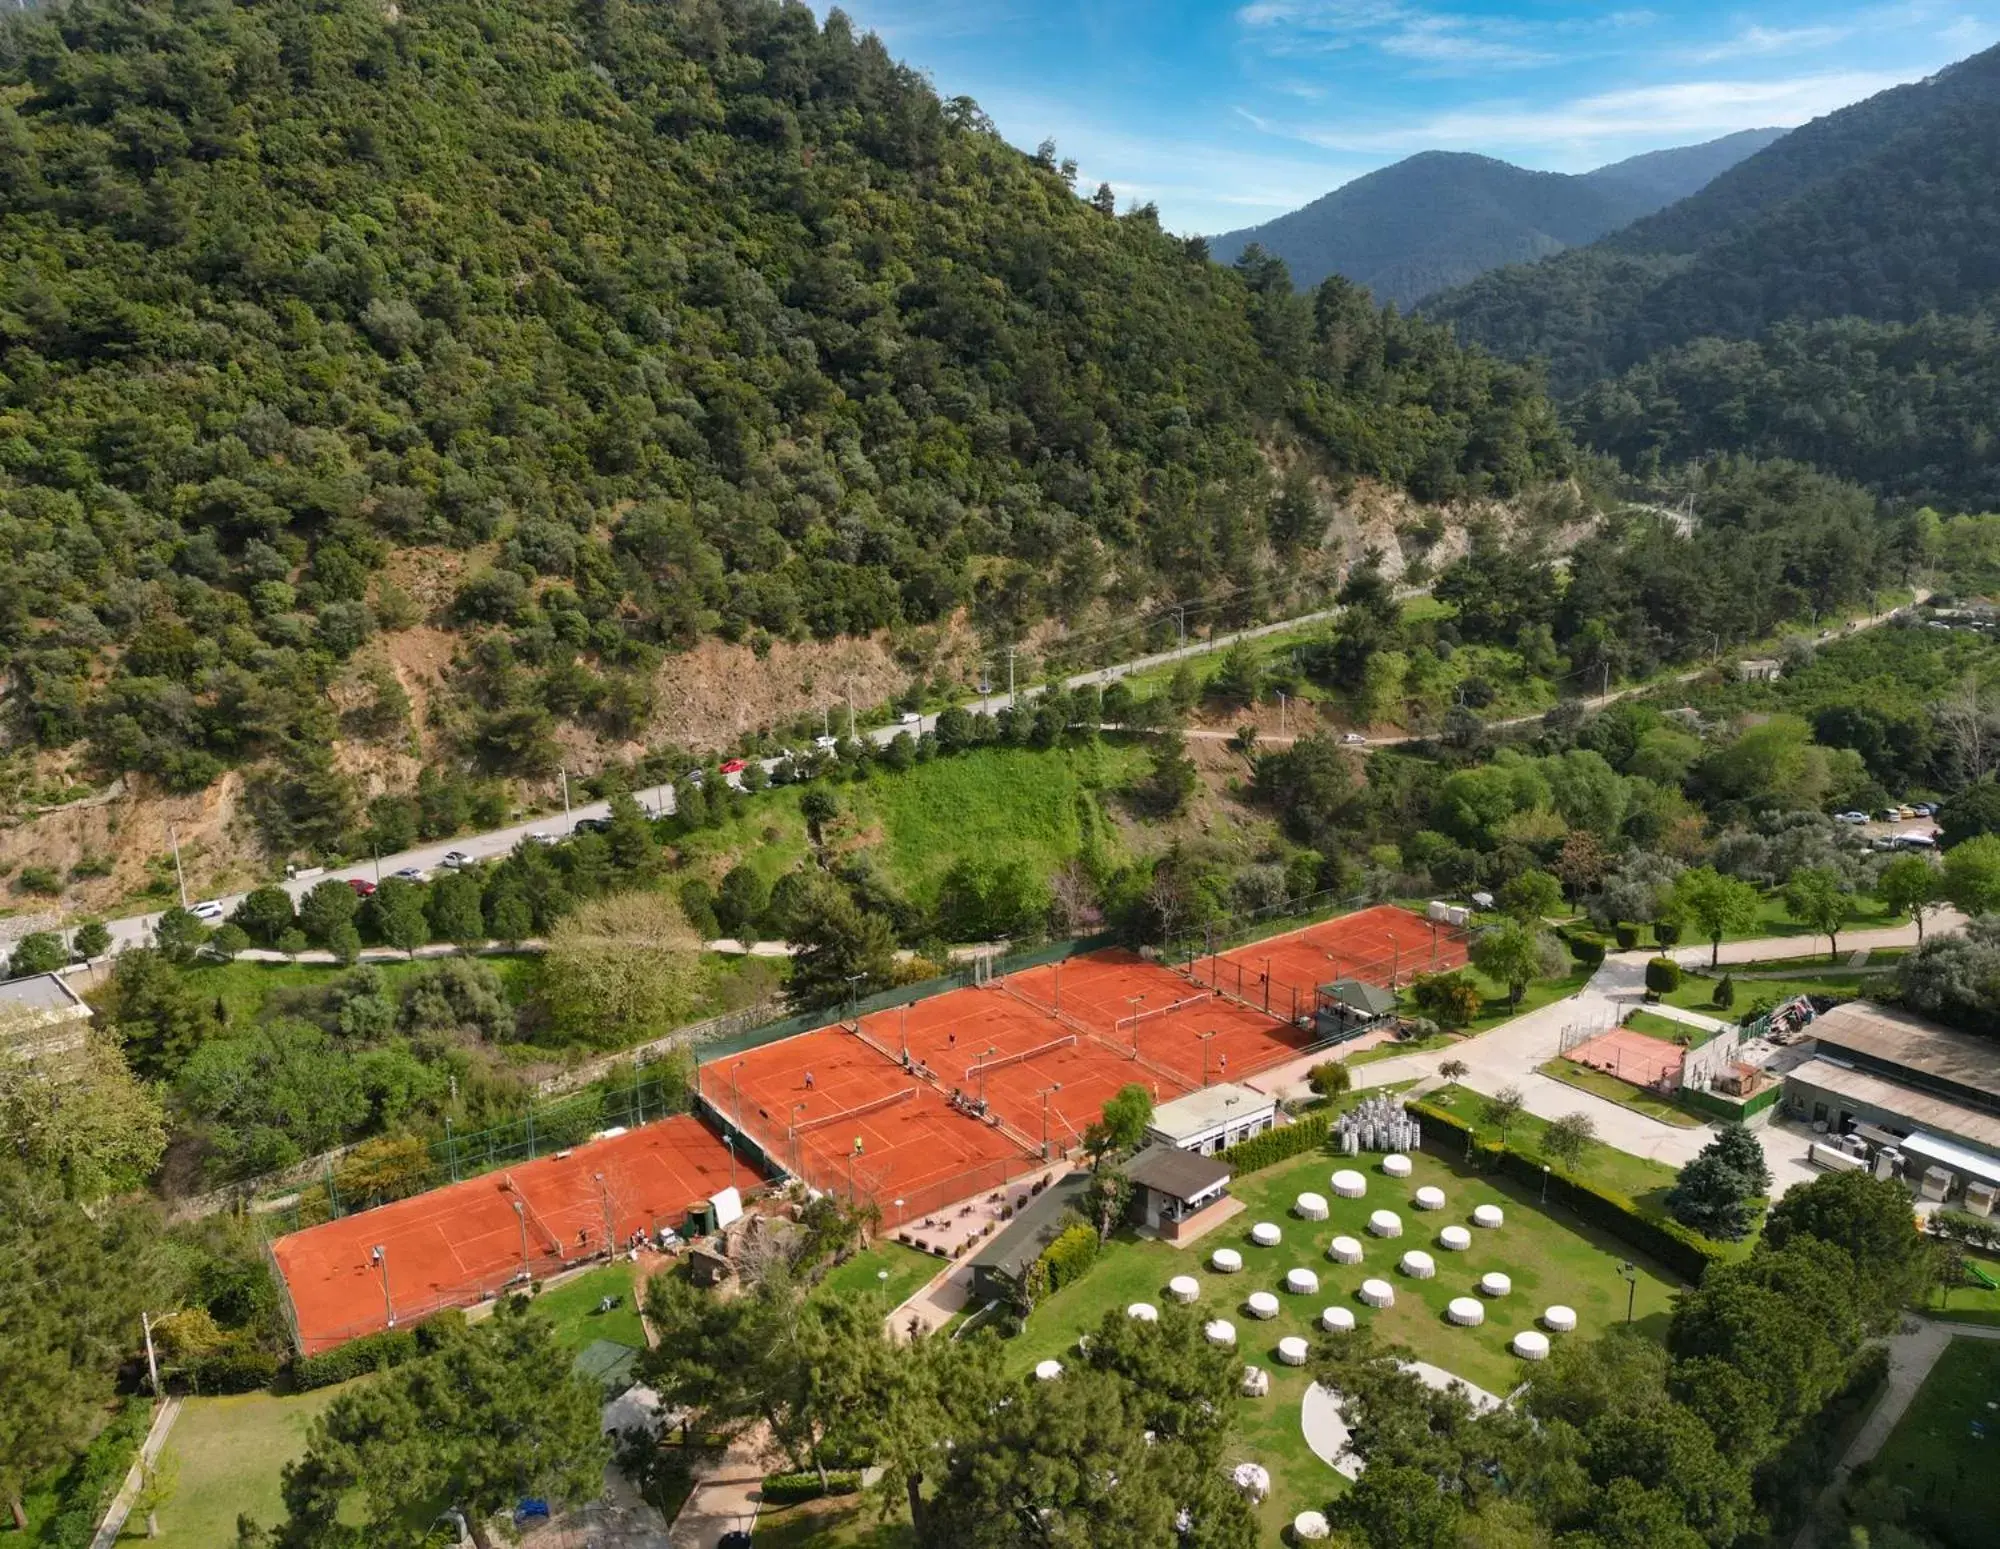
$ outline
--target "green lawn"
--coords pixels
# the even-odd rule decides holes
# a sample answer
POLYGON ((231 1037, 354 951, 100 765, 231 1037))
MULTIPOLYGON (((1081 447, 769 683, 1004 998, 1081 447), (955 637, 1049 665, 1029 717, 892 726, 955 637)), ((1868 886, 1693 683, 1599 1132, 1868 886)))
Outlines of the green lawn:
MULTIPOLYGON (((1664 1219, 1664 1207, 1659 1202, 1676 1178, 1675 1168, 1599 1144, 1585 1154, 1581 1169, 1585 1176, 1623 1194, 1664 1219)), ((1481 1116, 1484 1096, 1470 1089, 1453 1083, 1427 1096, 1426 1101, 1454 1112, 1473 1124, 1486 1139, 1502 1138, 1481 1116)), ((1544 1120, 1524 1112, 1514 1119, 1505 1138, 1515 1149, 1531 1155, 1539 1154, 1540 1138, 1548 1126, 1544 1120)))
MULTIPOLYGON (((162 1536, 152 1542, 162 1549, 213 1549, 236 1542, 236 1517, 243 1512, 268 1528, 282 1520, 284 1512, 280 1491, 282 1466, 303 1454, 307 1428, 343 1388, 328 1388, 301 1395, 278 1397, 263 1393, 188 1399, 170 1435, 166 1449, 178 1462, 178 1488, 173 1498, 158 1513, 162 1536)), ((129 1523, 120 1542, 144 1542, 145 1524, 141 1518, 129 1523)))
POLYGON ((949 1265, 948 1261, 892 1241, 880 1241, 831 1270, 814 1289, 813 1296, 844 1301, 864 1295, 883 1296, 885 1312, 898 1306, 949 1265))
POLYGON ((574 1353, 601 1339, 643 1350, 646 1343, 639 1312, 634 1266, 622 1259, 590 1270, 563 1285, 543 1291, 534 1301, 535 1308, 553 1322, 559 1344, 574 1353), (623 1297, 621 1306, 602 1314, 596 1309, 606 1295, 623 1297))
POLYGON ((1678 1044, 1690 1042, 1703 1031, 1688 1023, 1642 1010, 1636 1010, 1627 1015, 1623 1025, 1633 1031, 1663 1042, 1678 1044))
MULTIPOLYGON (((1471 969, 1467 969, 1481 989, 1484 999, 1482 1013, 1459 1032, 1469 1035, 1484 1032, 1541 1007, 1575 994, 1588 983, 1594 971, 1578 965, 1561 978, 1533 982, 1526 989, 1518 1005, 1510 1004, 1506 987, 1471 969)), ((1401 1008, 1406 1014, 1419 1015, 1406 993, 1401 999, 1401 1008)))
POLYGON ((1633 1111, 1677 1127, 1694 1128, 1707 1121, 1678 1107, 1672 1102, 1641 1090, 1611 1075, 1563 1058, 1556 1058, 1536 1067, 1538 1073, 1616 1103, 1633 1111))
POLYGON ((1389 1041, 1347 1056, 1332 1055, 1351 1068, 1404 1055, 1439 1051, 1462 1041, 1459 1036, 1443 1032, 1419 1038, 1389 1041))
POLYGON ((1894 970, 1841 972, 1830 969, 1815 973, 1809 965, 1793 964, 1797 972, 1778 979, 1755 979, 1734 975, 1735 1004, 1726 1010, 1713 1006, 1713 994, 1720 977, 1684 976, 1680 989, 1664 998, 1666 1003, 1711 1015, 1723 1020, 1734 1020, 1759 1005, 1778 1005, 1803 994, 1850 997, 1878 993, 1894 986, 1894 970))
MULTIPOLYGON (((1981 1286, 1969 1276, 1964 1281, 1951 1287, 1947 1296, 1934 1287, 1929 1293, 1925 1308, 1937 1317, 1963 1322, 2000 1325, 2000 1288, 1991 1289, 1981 1286)), ((2000 1283, 2000 1258, 1969 1253, 1964 1257, 1968 1265, 1975 1266, 1991 1279, 2000 1283)))
MULTIPOLYGON (((1329 1194, 1329 1174, 1344 1162, 1315 1153, 1238 1180, 1232 1189, 1248 1208, 1187 1249, 1120 1234, 1085 1278, 1044 1301, 1006 1352, 1008 1368, 1025 1374, 1043 1357, 1070 1358, 1079 1335, 1133 1301, 1164 1302, 1166 1282, 1176 1274, 1192 1274, 1201 1284, 1204 1316, 1227 1316, 1238 1328, 1240 1353, 1272 1374, 1269 1397, 1242 1401, 1231 1459, 1253 1458, 1271 1468, 1275 1487, 1261 1514, 1266 1542, 1299 1510, 1322 1504, 1345 1486, 1304 1444, 1299 1411, 1309 1371, 1278 1365, 1274 1352, 1278 1338, 1295 1333, 1317 1339, 1318 1314, 1328 1305, 1345 1304, 1389 1339, 1406 1343, 1421 1357, 1503 1396, 1520 1381, 1523 1368, 1506 1343, 1554 1301, 1574 1306, 1586 1333, 1601 1330, 1624 1315, 1627 1291, 1616 1266, 1633 1255, 1623 1243, 1538 1205, 1531 1192, 1507 1179, 1475 1174, 1427 1155, 1416 1156, 1414 1179, 1398 1183, 1381 1175, 1370 1157, 1356 1163, 1370 1176, 1369 1194, 1362 1201, 1330 1198, 1331 1220, 1308 1224, 1290 1214, 1298 1192, 1329 1194), (1489 1305, 1487 1324, 1458 1329, 1443 1319, 1448 1300, 1470 1293, 1479 1274, 1498 1268, 1513 1277, 1513 1294, 1489 1305), (1465 1221, 1479 1203, 1498 1203, 1508 1212, 1505 1227, 1475 1232, 1473 1250, 1454 1254, 1435 1245, 1438 1228, 1465 1221), (1404 1218, 1406 1236, 1393 1242, 1370 1238, 1363 1229, 1370 1210, 1392 1207, 1404 1218), (1437 1279, 1412 1281, 1395 1270, 1403 1250, 1422 1246, 1438 1260, 1437 1279), (1396 1306, 1372 1312, 1355 1299, 1362 1278, 1388 1278, 1397 1289, 1396 1306), (1344 1267, 1327 1260, 1325 1247, 1338 1232, 1364 1241, 1364 1264, 1344 1267), (1260 1323, 1241 1311, 1244 1298, 1253 1290, 1275 1290, 1282 1304, 1278 1319, 1260 1323), (1286 1269, 1308 1266, 1321 1278, 1319 1294, 1299 1297, 1281 1290, 1286 1269), (1449 1206, 1433 1216, 1416 1212, 1409 1202, 1415 1186, 1443 1187, 1449 1206), (1209 1254, 1222 1245, 1242 1252, 1244 1272, 1226 1277, 1209 1269, 1209 1254), (1265 1219, 1281 1225, 1286 1237, 1276 1249, 1250 1243, 1250 1226, 1265 1219)), ((1637 1289, 1637 1316, 1649 1329, 1663 1333, 1676 1281, 1643 1261, 1637 1289)))
POLYGON ((851 1496, 761 1511, 756 1520, 754 1536, 757 1549, 871 1549, 914 1549, 915 1538, 904 1511, 886 1523, 880 1520, 878 1504, 867 1496, 851 1496))
POLYGON ((1908 1492, 1912 1527, 1922 1525, 1949 1545, 1992 1544, 1995 1523, 2000 1521, 2000 1342, 1959 1338, 1944 1352, 1868 1471, 1872 1479, 1908 1492))

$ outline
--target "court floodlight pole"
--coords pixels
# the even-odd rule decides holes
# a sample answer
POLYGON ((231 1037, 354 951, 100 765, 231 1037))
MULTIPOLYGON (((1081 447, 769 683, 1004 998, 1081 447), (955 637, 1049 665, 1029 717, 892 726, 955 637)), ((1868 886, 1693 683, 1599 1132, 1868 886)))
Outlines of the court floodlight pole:
POLYGON ((607 1260, 616 1256, 617 1246, 613 1208, 603 1172, 599 1171, 593 1174, 593 1178, 598 1188, 604 1224, 607 1260))
POLYGON ((1058 1082, 1042 1090, 1040 1094, 1042 1105, 1042 1152, 1043 1160, 1047 1160, 1050 1154, 1048 1128, 1049 1114, 1049 1101, 1051 1094, 1061 1091, 1061 1083, 1058 1082))
POLYGON ((1209 1050, 1210 1042, 1216 1035, 1216 1031, 1211 1030, 1197 1035, 1202 1048, 1202 1087, 1205 1088, 1209 1084, 1208 1077, 1209 1050))
POLYGON ((732 1191, 738 1187, 736 1160, 733 1142, 733 1137, 725 1132, 724 1142, 729 1154, 731 1185, 732 1191))
POLYGON ((522 1200, 517 1197, 510 1201, 517 1216, 520 1236, 522 1267, 522 1275, 524 1279, 532 1278, 525 1215, 525 1207, 522 1200))
POLYGON ((396 1322, 390 1290, 386 1251, 384 1246, 377 1244, 371 1250, 371 1259, 379 1268, 385 1304, 385 1313, 388 1327, 393 1328, 396 1322))

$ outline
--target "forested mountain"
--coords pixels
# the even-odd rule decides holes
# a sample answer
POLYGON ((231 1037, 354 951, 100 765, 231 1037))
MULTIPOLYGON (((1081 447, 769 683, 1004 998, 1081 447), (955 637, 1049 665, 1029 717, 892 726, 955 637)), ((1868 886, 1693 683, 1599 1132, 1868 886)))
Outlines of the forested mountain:
POLYGON ((2000 302, 2000 48, 1802 127, 1718 178, 1703 191, 1586 249, 1488 275, 1426 308, 1466 338, 1520 359, 1542 357, 1565 395, 1629 370, 1631 381, 1590 393, 1577 422, 1628 460, 1745 450, 1812 459, 1885 493, 1962 503, 1990 500, 1992 413, 1990 330, 1977 316, 2000 302), (1939 316, 1975 319, 1961 327, 1939 316))
POLYGON ((1428 151, 1357 179, 1300 209, 1259 226, 1211 238, 1213 256, 1231 263, 1253 243, 1285 261, 1298 284, 1309 287, 1335 273, 1367 287, 1381 300, 1404 306, 1502 265, 1522 263, 1589 242, 1696 190, 1725 167, 1767 144, 1782 131, 1754 129, 1703 145, 1663 150, 1579 175, 1529 171, 1486 156, 1428 151))
MULTIPOLYGON (((622 733, 645 721, 650 664, 699 638, 828 635, 944 618, 968 601, 1001 634, 1040 618, 1254 583, 1282 589, 1290 549, 1315 539, 1310 502, 1281 498, 1267 452, 1295 443, 1330 472, 1371 473, 1431 497, 1509 491, 1565 466, 1565 442, 1532 377, 1337 294, 1316 306, 1270 264, 1235 273, 1159 230, 1155 214, 1077 198, 1065 167, 1011 150, 969 99, 944 100, 841 17, 771 0, 404 0, 82 0, 0 24, 0 629, 18 733, 193 790, 231 763, 266 761, 258 809, 284 841, 325 847, 352 833, 353 797, 329 765, 330 686, 371 633, 424 621, 460 632, 449 701, 429 708, 470 765, 546 771, 561 722, 622 733), (430 611, 383 572, 409 549, 463 555, 455 596, 430 611)), ((407 708, 383 689, 385 737, 405 737, 407 708)))

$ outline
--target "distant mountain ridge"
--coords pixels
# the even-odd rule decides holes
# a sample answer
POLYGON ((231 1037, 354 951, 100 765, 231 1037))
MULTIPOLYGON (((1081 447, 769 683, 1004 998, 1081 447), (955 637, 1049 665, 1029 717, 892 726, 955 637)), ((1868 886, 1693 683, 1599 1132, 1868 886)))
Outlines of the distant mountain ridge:
POLYGON ((1253 242, 1285 261, 1297 285, 1309 289, 1336 272, 1369 288, 1378 299, 1408 307, 1424 297, 1463 284, 1502 265, 1528 262, 1592 242, 1691 193, 1740 160, 1770 144, 1783 130, 1749 130, 1701 145, 1656 151, 1580 175, 1530 171, 1493 158, 1465 153, 1427 151, 1355 180, 1302 208, 1261 225, 1210 238, 1210 252, 1221 262, 1232 262, 1253 242))

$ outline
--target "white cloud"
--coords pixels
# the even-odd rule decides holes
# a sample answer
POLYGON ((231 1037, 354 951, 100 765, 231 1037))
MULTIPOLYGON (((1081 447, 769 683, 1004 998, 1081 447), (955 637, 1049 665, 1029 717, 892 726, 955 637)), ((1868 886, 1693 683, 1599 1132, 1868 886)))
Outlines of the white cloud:
POLYGON ((1384 128, 1377 120, 1363 124, 1315 123, 1286 125, 1264 120, 1259 127, 1326 149, 1356 152, 1473 146, 1482 149, 1649 138, 1657 145, 1685 135, 1718 135, 1745 128, 1802 123, 1912 78, 1910 73, 1843 71, 1772 80, 1693 81, 1610 92, 1547 105, 1497 104, 1441 113, 1384 128))
POLYGON ((1689 51, 1682 56, 1695 62, 1708 63, 1776 53, 1800 53, 1829 47, 1853 36, 1857 28, 1846 25, 1827 25, 1782 29, 1751 25, 1726 42, 1689 51))
POLYGON ((1263 52, 1283 57, 1318 54, 1360 43, 1371 44, 1384 54, 1422 67, 1426 74, 1444 74, 1473 69, 1515 68, 1549 63, 1555 56, 1528 45, 1519 22, 1431 11, 1396 0, 1252 0, 1234 14, 1248 41, 1263 52))

